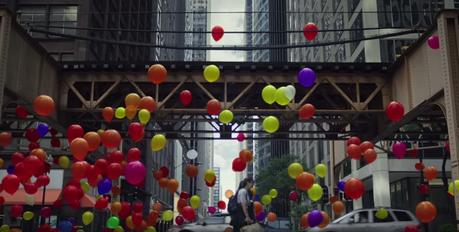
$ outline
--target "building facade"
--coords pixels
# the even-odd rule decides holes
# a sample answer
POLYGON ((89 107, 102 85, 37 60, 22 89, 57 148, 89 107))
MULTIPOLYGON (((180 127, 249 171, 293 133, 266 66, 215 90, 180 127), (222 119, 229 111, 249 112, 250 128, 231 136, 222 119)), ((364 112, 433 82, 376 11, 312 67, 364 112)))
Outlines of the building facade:
MULTIPOLYGON (((186 9, 188 13, 186 15, 186 25, 185 27, 186 31, 201 32, 205 32, 209 30, 210 14, 207 13, 208 9, 211 9, 210 5, 212 1, 208 0, 191 0, 186 2, 186 9)), ((200 47, 207 46, 209 42, 207 33, 185 33, 185 45, 187 46, 200 47)), ((185 50, 185 61, 206 61, 208 52, 204 50, 185 50)))
POLYGON ((220 200, 222 199, 221 196, 222 188, 221 190, 221 185, 220 180, 221 182, 221 176, 220 167, 213 167, 214 173, 215 171, 216 179, 215 184, 212 188, 212 194, 210 204, 211 206, 215 206, 218 209, 217 205, 220 200))

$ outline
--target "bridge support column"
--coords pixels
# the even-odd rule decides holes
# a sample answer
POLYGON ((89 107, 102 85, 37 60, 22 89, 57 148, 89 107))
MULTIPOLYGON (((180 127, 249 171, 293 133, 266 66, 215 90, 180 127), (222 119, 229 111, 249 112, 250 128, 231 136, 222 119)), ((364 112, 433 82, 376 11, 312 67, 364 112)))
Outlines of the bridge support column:
MULTIPOLYGON (((451 160, 452 179, 459 179, 459 41, 459 24, 457 12, 451 11, 445 11, 438 17, 438 35, 440 38, 441 50, 440 48, 442 62, 441 73, 444 83, 444 93, 445 99, 446 117, 448 129, 451 160)), ((455 194, 456 224, 459 224, 459 194, 455 194)))
POLYGON ((372 179, 373 193, 374 207, 391 207, 390 188, 389 170, 388 163, 388 157, 387 153, 378 154, 378 159, 374 163, 371 169, 372 171, 372 179))

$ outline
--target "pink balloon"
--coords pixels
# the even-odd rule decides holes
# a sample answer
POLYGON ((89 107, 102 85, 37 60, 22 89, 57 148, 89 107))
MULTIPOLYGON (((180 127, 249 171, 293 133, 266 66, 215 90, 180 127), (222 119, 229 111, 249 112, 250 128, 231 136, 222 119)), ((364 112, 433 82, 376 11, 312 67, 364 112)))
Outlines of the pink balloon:
POLYGON ((142 183, 145 178, 146 174, 146 169, 144 165, 144 164, 139 161, 132 161, 126 165, 125 172, 125 177, 128 182, 133 185, 137 185, 141 183, 142 183))
POLYGON ((216 208, 214 206, 210 206, 208 207, 208 211, 210 214, 214 214, 216 212, 216 208))
POLYGON ((175 221, 177 225, 182 225, 184 222, 184 218, 183 217, 179 215, 179 216, 176 217, 175 221))
POLYGON ((246 137, 243 133, 239 133, 236 138, 237 138, 238 141, 241 142, 245 140, 246 138, 246 137))
POLYGON ((439 37, 435 35, 434 35, 430 37, 429 38, 427 42, 430 48, 433 49, 438 49, 440 48, 440 44, 439 37))
POLYGON ((397 142, 392 145, 392 151, 394 155, 397 159, 401 159, 405 156, 407 147, 406 148, 406 144, 402 142, 397 142))

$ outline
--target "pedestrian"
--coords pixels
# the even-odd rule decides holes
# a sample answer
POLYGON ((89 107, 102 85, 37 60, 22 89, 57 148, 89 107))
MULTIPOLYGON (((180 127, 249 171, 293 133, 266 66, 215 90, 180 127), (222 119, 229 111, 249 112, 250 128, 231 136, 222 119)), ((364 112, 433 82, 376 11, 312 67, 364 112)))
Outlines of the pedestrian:
MULTIPOLYGON (((246 178, 241 181, 235 195, 233 200, 228 204, 233 204, 236 203, 236 208, 231 215, 231 223, 230 223, 233 227, 233 232, 239 232, 241 227, 254 223, 254 215, 253 204, 251 201, 251 197, 250 190, 253 186, 254 182, 251 178, 246 178)), ((231 206, 229 205, 229 207, 233 207, 231 206)))

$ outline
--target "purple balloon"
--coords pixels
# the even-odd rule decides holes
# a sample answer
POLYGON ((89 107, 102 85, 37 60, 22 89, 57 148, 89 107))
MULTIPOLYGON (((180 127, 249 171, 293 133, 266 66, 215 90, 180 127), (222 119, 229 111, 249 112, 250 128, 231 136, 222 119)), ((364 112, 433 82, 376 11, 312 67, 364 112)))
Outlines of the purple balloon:
POLYGON ((311 228, 320 225, 320 224, 323 220, 323 216, 319 210, 314 210, 310 212, 308 216, 308 223, 311 228))
POLYGON ((297 78, 299 83, 306 88, 312 87, 314 84, 317 77, 316 73, 311 69, 309 68, 303 68, 298 74, 297 78))
POLYGON ((210 214, 214 214, 216 212, 216 208, 214 206, 210 206, 208 207, 208 211, 210 214))
POLYGON ((344 191, 345 183, 345 181, 339 181, 337 185, 338 189, 342 191, 344 191))
POLYGON ((110 192, 112 187, 112 181, 107 178, 103 178, 105 179, 100 180, 98 184, 98 193, 101 195, 106 194, 110 192))
POLYGON ((38 132, 40 137, 42 138, 49 132, 49 128, 48 125, 44 124, 39 124, 36 129, 38 132))
POLYGON ((266 217, 266 213, 265 212, 261 212, 256 216, 256 220, 259 221, 264 221, 264 220, 266 217))
POLYGON ((439 37, 435 35, 434 35, 430 37, 429 38, 427 42, 430 48, 434 49, 438 49, 440 48, 440 44, 439 37))
POLYGON ((406 153, 407 147, 405 143, 401 142, 398 141, 392 145, 392 151, 394 155, 397 159, 402 159, 406 153))

